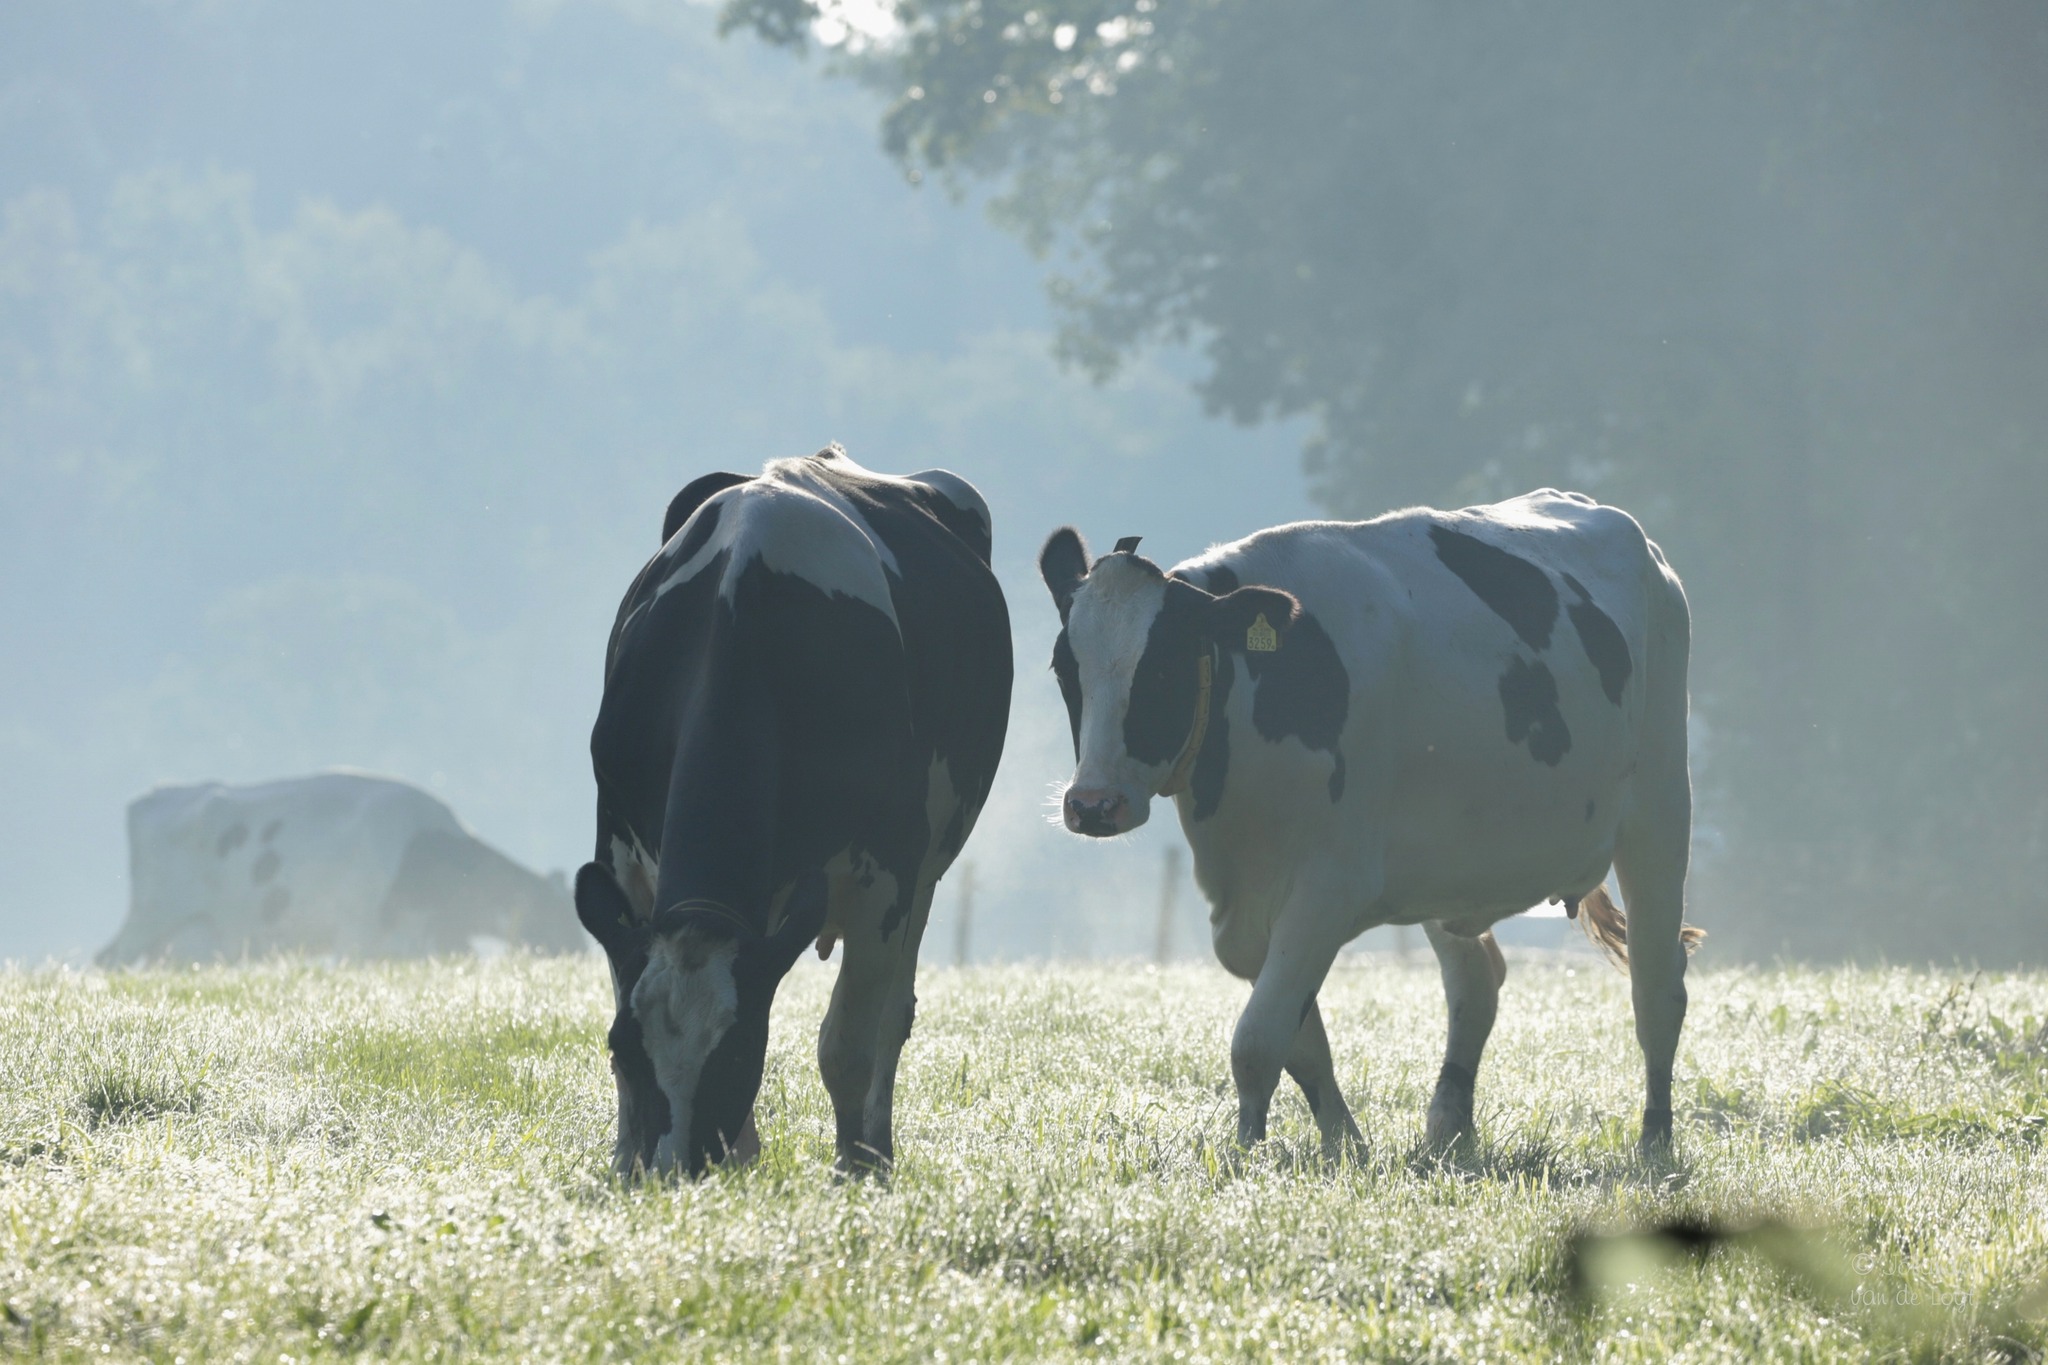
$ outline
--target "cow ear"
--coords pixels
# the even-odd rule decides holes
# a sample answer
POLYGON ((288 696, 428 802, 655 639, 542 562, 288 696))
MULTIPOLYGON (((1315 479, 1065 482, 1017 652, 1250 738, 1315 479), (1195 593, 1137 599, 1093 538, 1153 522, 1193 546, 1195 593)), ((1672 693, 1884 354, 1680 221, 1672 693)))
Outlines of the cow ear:
POLYGON ((577 874, 574 897, 578 916, 584 927, 611 956, 625 956, 644 939, 647 930, 636 920, 630 903, 611 870, 596 862, 584 864, 577 874))
POLYGON ((1276 652, 1301 611, 1298 600, 1282 590, 1250 585, 1213 599, 1208 609, 1211 637, 1227 649, 1256 654, 1276 652))
POLYGON ((1074 593, 1087 574, 1089 561, 1086 545, 1079 533, 1073 527, 1061 527, 1050 535, 1041 552, 1039 562, 1041 575, 1055 602, 1063 624, 1066 619, 1074 593))

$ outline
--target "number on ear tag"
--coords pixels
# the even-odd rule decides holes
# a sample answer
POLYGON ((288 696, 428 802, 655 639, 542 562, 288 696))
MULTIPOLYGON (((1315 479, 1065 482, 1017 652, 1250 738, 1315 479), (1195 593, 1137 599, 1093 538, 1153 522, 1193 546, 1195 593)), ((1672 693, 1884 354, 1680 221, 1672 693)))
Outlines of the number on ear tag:
POLYGON ((1275 652, 1278 647, 1278 633, 1269 623, 1265 615, 1261 612, 1246 632, 1246 649, 1251 652, 1275 652))

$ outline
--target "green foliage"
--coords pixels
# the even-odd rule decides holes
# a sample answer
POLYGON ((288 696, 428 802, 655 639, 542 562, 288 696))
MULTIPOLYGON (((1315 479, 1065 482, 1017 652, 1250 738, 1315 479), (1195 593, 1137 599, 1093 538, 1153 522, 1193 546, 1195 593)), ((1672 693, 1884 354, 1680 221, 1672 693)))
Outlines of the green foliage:
POLYGON ((0 974, 0 1354, 71 1359, 450 1358, 1240 1359, 2011 1359, 2048 1344, 2048 1151, 2003 1116, 2048 1110, 2041 1073, 1999 1067, 1999 1022, 2048 1016, 2048 980, 1984 976, 1965 988, 1919 972, 1698 971, 1684 1049, 1678 1159, 1645 1165, 1630 1146, 1641 1086, 1623 976, 1571 961, 1514 963, 1481 1084, 1478 1141, 1445 1157, 1421 1146, 1422 1103, 1441 1048, 1440 986, 1433 968, 1342 962, 1322 994, 1342 1079, 1368 1140, 1356 1163, 1327 1167, 1298 1094, 1276 1102, 1274 1139, 1247 1155, 1232 1148, 1227 1038, 1243 989, 1212 969, 1121 967, 928 971, 899 1089, 900 1166, 889 1186, 831 1179, 832 1124, 811 1052, 833 972, 807 963, 787 983, 773 1032, 756 1165, 694 1183, 617 1184, 607 1172, 613 1099, 601 1048, 610 991, 597 962, 513 958, 324 971, 289 964, 186 972, 0 974), (111 1076, 108 1093, 155 1097, 114 1122, 87 1123, 76 1098, 111 1076), (1823 1110, 1844 1116, 1827 1134, 1801 1135, 1823 1110))

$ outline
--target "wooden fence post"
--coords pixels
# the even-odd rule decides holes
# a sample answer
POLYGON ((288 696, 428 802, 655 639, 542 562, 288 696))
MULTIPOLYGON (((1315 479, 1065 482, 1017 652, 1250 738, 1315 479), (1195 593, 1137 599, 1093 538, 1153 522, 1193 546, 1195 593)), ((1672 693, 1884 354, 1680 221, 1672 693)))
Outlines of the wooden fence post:
POLYGON ((1170 844, 1165 850, 1155 940, 1155 961, 1163 966, 1173 958, 1174 914, 1179 882, 1179 846, 1170 844))

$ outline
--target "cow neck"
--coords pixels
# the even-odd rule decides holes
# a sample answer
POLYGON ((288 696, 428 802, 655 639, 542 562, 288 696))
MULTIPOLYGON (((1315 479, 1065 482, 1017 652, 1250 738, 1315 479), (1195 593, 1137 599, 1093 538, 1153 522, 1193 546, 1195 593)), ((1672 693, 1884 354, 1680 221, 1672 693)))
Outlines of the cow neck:
POLYGON ((758 932, 741 915, 719 902, 694 898, 681 901, 665 909, 652 918, 657 932, 671 932, 707 921, 732 925, 745 936, 758 932))
POLYGON ((1159 795, 1172 797, 1185 789, 1205 739, 1209 721, 1214 666, 1212 645, 1204 649, 1197 662, 1197 690, 1192 727, 1187 741, 1167 778, 1157 791, 1159 795))

